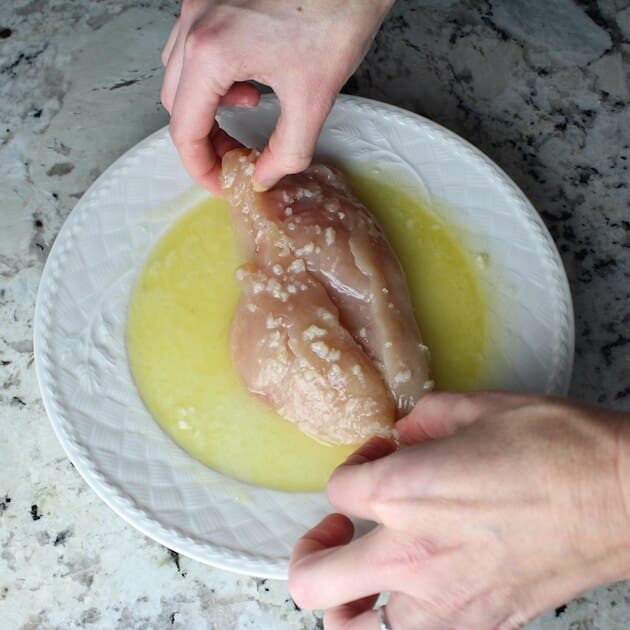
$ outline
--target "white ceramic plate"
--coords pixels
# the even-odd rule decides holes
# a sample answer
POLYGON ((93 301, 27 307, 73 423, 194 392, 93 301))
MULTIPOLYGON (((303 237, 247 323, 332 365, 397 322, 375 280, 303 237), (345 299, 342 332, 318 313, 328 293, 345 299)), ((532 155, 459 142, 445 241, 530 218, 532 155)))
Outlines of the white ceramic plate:
MULTIPOLYGON (((127 307, 137 274, 157 240, 203 192, 193 186, 182 168, 165 128, 138 144, 114 163, 83 196, 65 223, 48 258, 39 289, 34 329, 36 369, 45 406, 57 435, 74 465, 94 490, 113 510, 148 536, 185 555, 236 572, 275 578, 286 578, 289 553, 295 539, 330 510, 323 493, 288 493, 252 487, 209 469, 182 451, 157 425, 141 401, 130 374, 125 345, 127 307)), ((416 193, 431 197, 456 228, 468 248, 488 256, 488 289, 494 296, 492 336, 497 365, 489 381, 498 388, 563 394, 568 389, 573 357, 573 319, 569 288, 557 251, 538 214, 510 179, 478 150, 438 125, 400 109, 359 98, 341 97, 329 118, 318 147, 319 156, 398 173, 416 193)), ((221 113, 221 124, 247 145, 263 145, 279 112, 276 100, 267 96, 256 110, 226 110, 221 113)))

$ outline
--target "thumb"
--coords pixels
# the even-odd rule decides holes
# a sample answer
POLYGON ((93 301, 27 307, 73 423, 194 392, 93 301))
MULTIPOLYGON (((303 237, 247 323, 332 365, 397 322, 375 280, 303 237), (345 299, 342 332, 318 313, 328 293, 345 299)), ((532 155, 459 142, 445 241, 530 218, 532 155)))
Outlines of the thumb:
POLYGON ((448 437, 458 430, 474 423, 483 417, 523 406, 531 401, 531 397, 501 392, 484 392, 464 393, 434 392, 426 395, 418 402, 410 414, 396 423, 396 428, 403 443, 410 444, 448 437))
POLYGON ((255 187, 259 190, 266 190, 271 187, 284 175, 300 172, 309 166, 321 130, 334 102, 335 92, 326 91, 315 94, 293 87, 290 92, 285 94, 281 89, 277 92, 281 105, 281 114, 267 144, 257 162, 254 178, 255 187))

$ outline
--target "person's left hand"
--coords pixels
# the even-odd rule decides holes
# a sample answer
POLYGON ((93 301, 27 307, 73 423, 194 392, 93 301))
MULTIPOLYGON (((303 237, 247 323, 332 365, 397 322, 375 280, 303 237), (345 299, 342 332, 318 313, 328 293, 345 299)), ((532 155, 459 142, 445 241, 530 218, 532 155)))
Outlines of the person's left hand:
POLYGON ((268 189, 286 174, 301 172, 310 163, 318 137, 338 92, 361 61, 384 16, 395 0, 302 0, 298 2, 280 2, 276 0, 183 0, 181 14, 171 30, 162 53, 165 72, 161 93, 162 103, 171 115, 169 131, 185 167, 193 178, 216 193, 220 193, 219 178, 222 154, 235 146, 235 140, 218 127, 215 117, 219 105, 253 107, 259 102, 259 91, 248 81, 252 79, 270 86, 277 95, 281 109, 277 123, 256 164, 254 179, 259 190, 268 189))
POLYGON ((299 607, 325 609, 325 627, 330 630, 377 630, 379 623, 373 607, 376 593, 392 592, 384 613, 392 630, 517 628, 547 609, 562 604, 590 587, 630 575, 630 526, 622 480, 629 478, 628 417, 623 414, 548 399, 489 393, 463 395, 438 393, 425 396, 410 415, 396 424, 403 441, 414 444, 395 452, 393 445, 379 437, 369 442, 333 473, 327 489, 333 506, 347 514, 377 522, 377 528, 352 542, 353 527, 348 518, 337 513, 329 516, 296 543, 289 572, 289 590, 299 607))

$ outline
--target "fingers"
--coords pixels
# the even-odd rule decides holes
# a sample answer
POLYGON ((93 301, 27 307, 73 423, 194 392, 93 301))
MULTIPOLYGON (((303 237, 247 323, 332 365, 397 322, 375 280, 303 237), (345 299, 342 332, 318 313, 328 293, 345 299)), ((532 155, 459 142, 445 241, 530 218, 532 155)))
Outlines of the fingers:
POLYGON ((289 570, 289 590, 293 598, 299 606, 307 608, 330 608, 367 597, 385 590, 386 586, 393 578, 387 569, 389 557, 388 551, 392 547, 386 530, 378 528, 351 542, 344 544, 327 547, 328 542, 342 540, 338 532, 331 533, 329 516, 298 542, 289 570))
POLYGON ((171 115, 170 133, 184 165, 191 177, 215 193, 219 194, 220 159, 224 153, 231 149, 242 145, 215 126, 215 114, 219 105, 252 107, 258 104, 261 95, 254 86, 246 82, 236 82, 221 96, 222 90, 218 87, 213 88, 212 81, 205 77, 199 77, 200 66, 188 65, 183 67, 184 45, 176 42, 169 57, 161 92, 162 103, 171 115))
POLYGON ((316 526, 310 530, 300 538, 294 547, 291 557, 290 564, 293 566, 314 553, 334 547, 345 544, 351 541, 354 534, 354 527, 351 521, 346 517, 340 514, 331 514, 326 517, 316 526))
POLYGON ((402 593, 393 593, 387 604, 379 609, 373 609, 354 610, 348 606, 342 606, 326 611, 324 618, 324 627, 328 630, 378 630, 382 628, 381 619, 385 622, 389 628, 396 630, 444 630, 455 627, 452 623, 448 623, 423 608, 421 603, 402 593))
POLYGON ((211 135, 211 141, 213 145, 215 153, 220 160, 228 151, 236 148, 243 147, 242 143, 231 136, 217 126, 214 136, 211 135))
POLYGON ((324 627, 328 630, 346 630, 352 627, 362 627, 356 623, 360 621, 365 624, 362 626, 370 630, 379 629, 377 613, 373 608, 378 596, 374 595, 329 609, 324 613, 324 627))
POLYGON ((327 610, 324 615, 324 626, 326 630, 379 630, 380 626, 379 613, 373 607, 376 600, 376 596, 374 596, 360 601, 370 604, 366 605, 356 603, 346 604, 327 610))
POLYGON ((257 189, 266 190, 275 184, 282 176, 302 171, 310 164, 318 137, 334 101, 335 94, 326 92, 319 95, 292 86, 289 91, 279 87, 276 91, 281 104, 281 112, 275 128, 257 163, 254 178, 257 189))
POLYGON ((184 58, 184 46, 183 39, 179 38, 174 42, 165 66, 165 71, 161 87, 160 98, 165 109, 172 114, 175 97, 180 82, 184 58))
POLYGON ((170 30, 169 34, 166 41, 161 53, 161 59, 164 66, 167 65, 172 52, 179 33, 180 27, 180 18, 177 18, 174 23, 170 30))
MULTIPOLYGON (((402 604, 404 594, 411 596, 421 592, 429 602, 448 601, 458 608, 460 599, 464 599, 479 580, 479 569, 475 565, 476 558, 464 563, 460 562, 461 543, 442 547, 421 536, 402 533, 379 527, 351 542, 341 543, 350 532, 349 522, 339 515, 330 515, 298 542, 289 570, 289 591, 298 606, 313 609, 335 609, 331 614, 333 622, 342 627, 355 628, 348 620, 358 617, 368 619, 372 616, 365 612, 372 600, 368 599, 374 594, 389 591, 398 593, 402 604)), ((404 608, 400 605, 393 610, 399 612, 404 608)), ((355 624, 357 628, 363 627, 362 621, 355 624)))
MULTIPOLYGON (((381 581, 384 575, 377 571, 370 570, 374 561, 378 563, 381 552, 388 547, 378 541, 384 535, 378 530, 374 530, 351 543, 354 527, 348 518, 339 513, 328 516, 318 525, 303 536, 294 547, 289 570, 289 589, 296 602, 307 607, 328 608, 332 606, 342 605, 336 615, 355 615, 373 605, 375 593, 379 593, 382 588, 381 581)), ((352 454, 342 466, 349 467, 357 466, 392 453, 397 449, 391 441, 380 437, 374 437, 352 454)))
POLYGON ((481 418, 514 408, 518 408, 531 401, 531 397, 495 392, 481 392, 464 394, 443 392, 436 392, 425 395, 417 404, 410 414, 396 423, 396 428, 403 442, 409 444, 447 437, 456 431, 477 421, 481 418))
POLYGON ((333 472, 327 486, 328 496, 333 506, 351 515, 361 518, 377 521, 379 517, 372 508, 371 502, 367 499, 371 494, 377 480, 375 467, 369 463, 380 459, 395 452, 397 447, 393 442, 382 437, 376 435, 352 454, 333 472))
MULTIPOLYGON (((197 130, 191 126, 188 113, 181 113, 186 105, 182 101, 177 113, 172 112, 171 125, 171 135, 185 166, 193 178, 200 182, 215 193, 219 193, 218 177, 220 172, 220 159, 227 151, 244 145, 217 127, 213 118, 205 120, 197 118, 197 122, 200 126, 197 130), (208 122, 212 125, 210 130, 205 139, 200 135, 208 126, 208 122)), ((235 83, 225 95, 218 100, 219 105, 252 107, 258 104, 261 95, 255 87, 247 83, 235 83)), ((165 90, 162 97, 164 106, 170 111, 169 102, 170 98, 165 90)), ((179 96, 186 100, 186 93, 183 89, 179 96)))
POLYGON ((416 405, 410 414, 396 423, 396 428, 402 440, 408 444, 447 437, 460 427, 468 425, 477 420, 488 405, 482 403, 472 395, 443 392, 436 392, 425 395, 416 405))
POLYGON ((204 77, 200 77, 195 69, 189 65, 183 68, 171 114, 171 119, 169 128, 170 134, 185 167, 193 179, 216 192, 218 188, 218 176, 220 169, 220 162, 209 137, 215 123, 215 116, 220 100, 220 90, 204 77))
MULTIPOLYGON (((182 66, 182 56, 178 48, 172 55, 166 69, 162 85, 160 97, 163 105, 168 112, 172 113, 173 106, 179 83, 182 66)), ((225 94, 219 99, 219 106, 255 107, 260 102, 260 93, 256 87, 250 83, 246 82, 235 82, 225 94)))
POLYGON ((254 107, 260 102, 260 93, 256 87, 250 83, 246 82, 235 82, 225 95, 220 100, 220 106, 227 106, 254 107))
MULTIPOLYGON (((330 502, 338 510, 357 517, 373 520, 395 528, 396 524, 392 519, 392 514, 405 513, 404 506, 396 506, 397 501, 410 493, 421 494, 433 481, 437 465, 444 465, 443 460, 429 465, 434 451, 433 446, 426 445, 422 451, 403 449, 391 457, 365 463, 360 466, 342 465, 335 470, 329 480, 327 489, 330 502), (415 472, 413 476, 408 473, 412 468, 415 472)), ((446 437, 483 417, 520 407, 531 402, 531 397, 489 392, 469 394, 439 393, 426 394, 410 414, 396 423, 396 428, 404 442, 408 444, 427 442, 446 437)), ((361 452, 356 455, 361 463, 361 452)), ((371 444, 368 448, 380 448, 371 444)))

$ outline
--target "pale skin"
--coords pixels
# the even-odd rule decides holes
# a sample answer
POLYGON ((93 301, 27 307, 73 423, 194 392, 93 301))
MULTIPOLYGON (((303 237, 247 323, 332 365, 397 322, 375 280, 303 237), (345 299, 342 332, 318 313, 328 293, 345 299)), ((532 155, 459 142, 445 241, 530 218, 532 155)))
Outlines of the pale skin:
POLYGON ((254 177, 259 189, 268 189, 284 175, 302 171, 309 165, 317 139, 338 92, 361 61, 376 31, 393 0, 299 0, 183 0, 180 17, 173 26, 162 53, 165 72, 161 93, 162 103, 171 115, 170 133, 184 165, 193 178, 214 192, 219 192, 218 178, 222 154, 237 145, 214 123, 218 105, 256 106, 259 99, 258 90, 246 81, 255 80, 271 87, 278 97, 282 111, 276 127, 258 161, 254 177))
POLYGON ((396 424, 402 439, 409 445, 399 449, 381 438, 374 438, 333 473, 328 485, 329 500, 340 513, 328 516, 296 543, 291 562, 288 587, 298 606, 325 609, 326 630, 378 630, 373 594, 392 592, 386 611, 388 623, 394 630, 515 629, 546 610, 564 603, 590 587, 630 577, 630 491, 625 485, 630 477, 630 415, 556 400, 496 393, 459 394, 437 393, 423 397, 411 414, 396 424), (373 531, 351 542, 354 527, 345 515, 368 519, 378 523, 373 531))
MULTIPOLYGON (((391 592, 386 619, 393 630, 518 628, 536 615, 596 585, 630 577, 630 415, 550 399, 493 393, 461 394, 436 393, 425 396, 410 415, 396 424, 405 447, 401 448, 379 438, 370 441, 333 474, 328 485, 329 500, 340 513, 329 515, 295 544, 289 575, 289 590, 300 607, 325 609, 326 630, 377 630, 379 626, 373 607, 377 593, 391 592), (373 531, 355 540, 347 515, 373 520, 377 525, 373 531)), ((219 105, 256 106, 259 92, 247 81, 253 79, 270 86, 280 99, 282 114, 253 174, 260 190, 273 186, 283 175, 303 170, 311 160, 317 138, 340 88, 358 65, 393 0, 184 0, 180 18, 175 22, 161 56, 166 70, 160 98, 171 115, 170 133, 189 175, 216 193, 222 155, 239 144, 216 125, 215 116, 219 105)))

